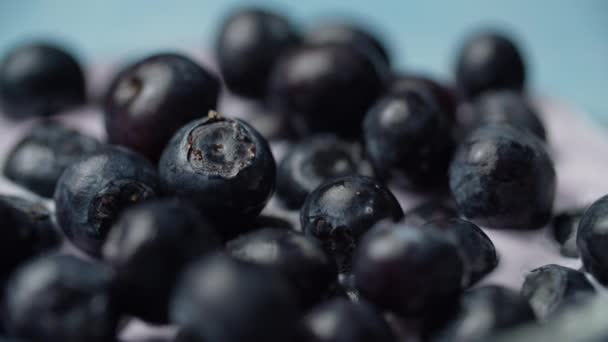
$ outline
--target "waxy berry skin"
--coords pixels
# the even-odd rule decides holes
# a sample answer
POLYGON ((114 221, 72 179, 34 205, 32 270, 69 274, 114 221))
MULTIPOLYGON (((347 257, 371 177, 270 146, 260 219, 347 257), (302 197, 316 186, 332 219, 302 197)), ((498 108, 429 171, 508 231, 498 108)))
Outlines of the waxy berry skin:
POLYGON ((604 196, 592 204, 584 213, 579 223, 577 239, 577 245, 585 270, 592 274, 601 284, 608 284, 608 236, 606 226, 608 215, 608 196, 604 196))

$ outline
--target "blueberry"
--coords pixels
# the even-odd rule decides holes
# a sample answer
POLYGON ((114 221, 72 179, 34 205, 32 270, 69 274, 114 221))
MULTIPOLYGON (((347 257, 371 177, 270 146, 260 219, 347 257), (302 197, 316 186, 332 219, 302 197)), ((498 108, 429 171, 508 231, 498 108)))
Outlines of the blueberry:
POLYGON ((6 292, 6 318, 5 323, 8 331, 13 336, 35 342, 52 341, 75 342, 105 342, 113 339, 118 318, 109 295, 109 287, 112 273, 103 265, 86 262, 71 256, 60 256, 56 255, 33 260, 17 271, 11 279, 6 292))
POLYGON ((297 301, 287 281, 278 274, 264 267, 244 262, 220 255, 215 255, 204 258, 190 266, 182 276, 176 288, 171 307, 171 320, 193 334, 197 341, 214 342, 260 341, 273 342, 290 341, 295 331, 299 314, 297 309, 297 301))
POLYGON ((546 140, 546 133, 545 128, 536 111, 526 98, 520 93, 510 90, 500 90, 498 91, 490 91, 485 93, 477 98, 474 103, 475 120, 477 125, 500 123, 510 124, 519 128, 528 130, 542 140, 546 140))
POLYGON ((318 240, 322 243, 324 248, 336 261, 340 272, 349 272, 351 267, 351 256, 361 237, 376 223, 382 220, 389 219, 395 221, 403 217, 402 209, 393 194, 385 187, 375 180, 364 176, 352 175, 331 180, 323 184, 309 194, 300 212, 300 219, 302 228, 305 234, 318 240))
POLYGON ((295 49, 283 55, 279 60, 272 73, 269 87, 268 102, 271 108, 277 112, 286 114, 296 133, 303 135, 320 132, 332 132, 346 138, 356 139, 361 136, 362 122, 366 112, 383 90, 385 72, 377 68, 367 55, 350 46, 330 43, 317 45, 306 45, 295 49))
POLYGON ((461 145, 450 165, 450 186, 454 197, 462 214, 477 224, 493 228, 508 229, 533 229, 542 227, 550 220, 555 193, 556 177, 553 162, 548 154, 542 141, 530 133, 507 125, 488 125, 475 130, 461 145))
POLYGON ((147 321, 155 323, 168 323, 168 308, 171 292, 181 270, 191 261, 205 254, 220 248, 220 241, 213 226, 206 222, 197 209, 186 201, 174 199, 163 199, 149 201, 127 209, 113 226, 103 248, 104 259, 112 266, 115 272, 115 290, 118 300, 124 311, 147 321))
POLYGON ((45 197, 52 197, 58 180, 66 168, 84 155, 90 154, 100 150, 101 144, 95 139, 52 122, 48 121, 36 125, 12 148, 6 160, 3 172, 7 178, 35 193, 45 197))
POLYGON ((443 232, 433 228, 423 229, 401 224, 379 224, 365 235, 355 253, 353 270, 357 287, 362 297, 383 309, 407 316, 416 316, 459 295, 465 270, 462 258, 457 248, 443 232))
POLYGON ((482 32, 469 37, 463 45, 459 54, 456 66, 456 74, 457 82, 465 96, 472 98, 485 91, 501 89, 523 90, 526 77, 525 65, 521 54, 514 42, 508 37, 502 33, 494 32, 482 32))
POLYGON ((390 67, 391 62, 389 52, 385 42, 382 41, 379 36, 365 28, 355 23, 333 22, 327 22, 316 26, 306 33, 304 37, 305 43, 314 44, 336 43, 349 45, 362 51, 378 61, 378 63, 383 63, 385 67, 390 67))
POLYGON ((285 157, 278 166, 277 181, 277 196, 288 209, 299 209, 305 200, 307 195, 324 182, 332 178, 354 174, 370 175, 371 171, 368 165, 363 159, 361 147, 357 144, 346 142, 331 134, 320 134, 308 138, 292 146, 285 157))
POLYGON ((457 104, 457 100, 455 96, 449 88, 428 77, 414 74, 396 74, 389 80, 387 93, 392 94, 401 94, 410 92, 414 92, 419 94, 423 94, 431 99, 431 101, 439 106, 441 112, 445 114, 450 121, 454 122, 457 104))
POLYGON ((577 244, 580 255, 585 269, 595 277, 601 284, 608 285, 608 247, 608 236, 606 226, 608 223, 608 196, 604 196, 592 204, 585 212, 580 220, 578 227, 577 244))
POLYGON ((216 108, 220 86, 218 78, 188 58, 177 54, 162 53, 150 56, 130 65, 120 72, 112 83, 104 99, 103 108, 105 115, 105 125, 109 143, 123 145, 141 153, 152 161, 156 162, 168 141, 180 127, 216 108))
POLYGON ((0 240, 0 249, 1 253, 0 264, 0 287, 3 286, 4 282, 17 267, 29 258, 36 256, 55 248, 59 246, 61 240, 59 234, 54 228, 50 214, 47 208, 41 203, 16 197, 0 195, 0 229, 2 233, 0 240))
POLYGON ((454 144, 451 135, 451 126, 445 114, 439 110, 438 105, 431 103, 429 98, 418 92, 408 91, 397 95, 389 95, 378 101, 365 117, 364 128, 364 138, 368 156, 376 172, 380 178, 386 180, 395 179, 400 181, 410 188, 419 189, 438 188, 447 184, 447 170, 452 153, 454 144))
POLYGON ((77 247, 94 256, 100 256, 102 245, 111 227, 122 211, 135 204, 156 196, 160 188, 158 177, 152 165, 141 156, 122 148, 108 147, 99 152, 83 158, 67 168, 58 181, 54 197, 56 208, 57 221, 65 234, 77 247))
POLYGON ((19 46, 10 51, 0 63, 0 106, 4 114, 12 118, 19 119, 34 116, 47 116, 81 104, 85 102, 86 94, 84 73, 76 59, 61 47, 48 44, 35 42, 19 46))
POLYGON ((465 274, 463 285, 467 287, 473 285, 495 269, 499 262, 495 247, 487 235, 476 225, 470 222, 456 218, 448 220, 430 221, 421 228, 426 229, 432 228, 443 230, 454 242, 458 248, 463 258, 464 264, 468 271, 465 274))
POLYGON ((589 296, 595 294, 595 289, 582 272, 562 266, 551 264, 535 269, 526 275, 521 292, 524 297, 527 298, 537 317, 541 320, 546 320, 557 312, 570 304, 584 300, 589 296))
POLYGON ((451 309, 449 313, 445 312, 440 313, 447 316, 447 320, 433 322, 433 329, 430 333, 429 341, 437 342, 442 341, 458 342, 479 341, 488 341, 488 337, 498 332, 504 331, 525 323, 535 322, 534 312, 526 300, 516 292, 500 286, 483 286, 468 291, 464 293, 457 306, 451 309))
POLYGON ((292 283, 293 288, 297 290, 303 307, 309 307, 320 300, 337 276, 335 265, 322 248, 318 242, 292 230, 266 228, 242 235, 227 243, 227 249, 230 255, 238 259, 269 267, 279 272, 292 283))
POLYGON ((579 253, 577 245, 577 233, 580 220, 584 213, 584 209, 578 209, 574 210, 559 213, 554 217, 551 224, 554 238, 561 246, 560 251, 561 255, 568 257, 575 258, 579 258, 579 253))
POLYGON ((210 112, 208 117, 191 122, 176 133, 163 153, 159 165, 161 180, 166 191, 175 195, 191 199, 204 214, 215 221, 221 222, 220 233, 225 239, 238 235, 240 228, 231 227, 249 222, 259 214, 274 192, 276 175, 276 165, 268 144, 264 138, 246 122, 221 116, 214 112, 210 112))
POLYGON ((216 43, 217 60, 225 83, 230 90, 239 95, 255 98, 263 98, 266 94, 268 82, 272 68, 281 54, 297 45, 300 39, 299 34, 296 29, 284 15, 258 8, 248 8, 236 11, 227 17, 222 24, 216 43))
POLYGON ((415 226, 421 226, 430 221, 448 221, 453 218, 458 218, 459 216, 454 204, 435 199, 424 202, 407 211, 402 221, 405 224, 415 226))
POLYGON ((358 303, 354 303, 342 298, 337 298, 322 304, 315 308, 303 318, 302 325, 303 336, 301 342, 366 342, 370 341, 379 342, 392 342, 397 340, 381 313, 369 304, 363 301, 358 303))

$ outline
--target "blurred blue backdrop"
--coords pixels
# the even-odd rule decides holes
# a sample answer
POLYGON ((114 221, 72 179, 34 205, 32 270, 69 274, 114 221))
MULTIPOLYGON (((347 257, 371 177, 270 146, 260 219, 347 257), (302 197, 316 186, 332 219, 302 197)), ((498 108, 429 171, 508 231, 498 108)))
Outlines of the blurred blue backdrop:
POLYGON ((560 97, 586 110, 608 126, 608 0, 537 0, 497 1, 477 0, 443 1, 434 0, 416 1, 394 0, 293 0, 248 2, 235 0, 107 0, 97 1, 75 0, 0 0, 0 54, 23 39, 49 36, 70 43, 87 62, 110 60, 142 53, 188 46, 209 50, 221 19, 228 11, 239 5, 258 5, 276 7, 288 12, 301 25, 311 25, 316 21, 329 16, 345 15, 366 21, 384 35, 390 46, 399 69, 429 72, 445 79, 450 79, 455 52, 464 37, 474 29, 491 26, 506 29, 513 33, 525 51, 530 72, 530 88, 539 93, 560 97))

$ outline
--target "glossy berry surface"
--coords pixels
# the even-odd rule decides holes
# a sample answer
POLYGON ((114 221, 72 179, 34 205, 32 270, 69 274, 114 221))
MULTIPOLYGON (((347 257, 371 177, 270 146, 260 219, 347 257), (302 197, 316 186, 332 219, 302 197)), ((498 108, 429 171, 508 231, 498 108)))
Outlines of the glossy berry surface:
POLYGON ((311 44, 317 44, 336 43, 349 45, 360 50, 378 60, 379 63, 383 63, 385 67, 389 67, 391 63, 389 52, 386 44, 379 36, 363 27, 352 23, 328 22, 315 26, 304 35, 304 42, 311 44))
POLYGON ((299 209, 305 200, 307 195, 315 189, 322 183, 332 178, 354 174, 371 175, 371 169, 368 163, 363 160, 363 150, 358 144, 346 142, 331 134, 320 134, 308 138, 292 146, 283 160, 279 163, 277 177, 277 195, 288 209, 299 209))
POLYGON ((579 254, 577 244, 577 234, 580 220, 584 213, 584 209, 579 209, 577 210, 565 211, 557 214, 552 220, 551 224, 553 236, 560 245, 560 251, 561 255, 572 258, 578 258, 579 254))
POLYGON ((103 104, 106 131, 110 143, 126 146, 142 154, 152 161, 156 162, 168 141, 177 130, 187 123, 206 114, 210 110, 216 109, 220 85, 218 78, 192 60, 182 55, 165 53, 150 56, 128 66, 118 74, 108 90, 103 104))
POLYGON ((124 311, 147 321, 155 323, 168 323, 168 309, 171 293, 181 271, 188 263, 201 256, 221 248, 220 240, 214 227, 206 221, 195 207, 186 201, 174 199, 161 199, 148 201, 128 209, 124 212, 113 226, 103 248, 103 257, 115 271, 114 291, 119 303, 124 311))
POLYGON ((304 317, 302 321, 302 328, 304 337, 300 342, 365 342, 369 341, 380 342, 392 342, 396 340, 389 326, 380 312, 364 301, 358 303, 354 303, 342 298, 337 298, 322 304, 315 308, 304 317))
POLYGON ((420 93, 412 91, 408 91, 397 95, 390 95, 379 100, 366 115, 364 125, 364 137, 367 154, 375 170, 379 177, 386 180, 393 179, 400 181, 410 188, 419 189, 438 188, 447 184, 447 170, 454 146, 451 136, 451 126, 445 114, 440 111, 438 106, 431 103, 429 98, 420 93))
POLYGON ((299 34, 296 29, 284 15, 257 8, 249 8, 234 12, 226 18, 221 27, 216 43, 216 50, 217 58, 223 79, 229 89, 236 94, 254 98, 262 98, 266 95, 268 81, 273 67, 280 55, 298 44, 300 39, 299 34))
POLYGON ((521 129, 526 129, 542 140, 546 140, 546 131, 544 125, 535 109, 529 101, 521 94, 517 92, 509 90, 502 90, 498 91, 492 91, 485 93, 477 98, 474 103, 475 119, 477 125, 492 124, 509 124, 521 129))
POLYGON ((526 77, 525 65, 521 54, 518 48, 510 38, 500 33, 494 32, 487 32, 471 36, 463 45, 459 54, 456 67, 456 78, 461 90, 466 97, 473 98, 485 91, 501 89, 510 89, 519 91, 524 88, 526 77))
MULTIPOLYGON (((483 286, 465 292, 456 306, 448 315, 447 320, 438 323, 430 335, 429 341, 438 342, 446 341, 454 342, 477 341, 487 341, 489 336, 525 323, 535 322, 535 316, 533 311, 526 299, 513 290, 498 286, 483 286)), ((442 315, 447 314, 443 311, 442 315)))
POLYGON ((81 104, 85 102, 86 94, 84 73, 76 59, 61 47, 43 43, 32 43, 16 47, 6 55, 0 63, 0 106, 4 114, 15 119, 21 119, 33 116, 48 116, 81 104))
POLYGON ((200 260, 189 267, 179 281, 172 301, 171 312, 172 321, 191 332, 197 341, 216 342, 259 341, 277 342, 290 341, 294 335, 298 317, 297 300, 292 292, 288 282, 278 274, 266 268, 220 255, 215 255, 200 260))
POLYGON ((94 342, 106 342, 113 339, 118 318, 114 310, 108 291, 111 279, 111 272, 104 266, 83 261, 71 256, 61 256, 57 255, 33 260, 16 272, 9 283, 6 294, 5 326, 12 336, 35 342, 50 341, 79 342, 87 341, 94 342))
POLYGON ((53 122, 43 122, 33 127, 10 151, 5 163, 3 172, 7 178, 33 192, 45 197, 52 197, 58 180, 65 169, 84 155, 93 153, 101 149, 101 144, 95 139, 53 122))
POLYGON ((279 272, 292 283, 292 287, 297 291, 302 307, 309 307, 319 301, 329 288, 332 282, 337 278, 336 266, 317 241, 291 230, 266 228, 242 235, 228 243, 226 247, 229 254, 237 259, 268 267, 279 272))
POLYGON ((583 273, 573 269, 558 265, 548 265, 535 269, 526 275, 521 292, 524 297, 527 298, 537 317, 541 320, 546 320, 559 311, 572 304, 588 299, 588 297, 595 294, 595 289, 583 273))
POLYGON ((592 204, 585 212, 579 222, 577 240, 577 244, 584 268, 596 278, 601 284, 608 284, 608 247, 608 229, 605 228, 608 223, 608 196, 604 196, 592 204))
POLYGON ((280 58, 272 73, 268 97, 269 105, 277 112, 287 116, 296 133, 302 136, 319 132, 331 132, 346 138, 359 138, 362 130, 362 122, 366 112, 383 90, 385 73, 375 66, 371 58, 354 48, 343 44, 323 44, 319 45, 306 45, 293 50, 280 58))
POLYGON ((61 240, 59 233, 54 228, 50 212, 42 203, 34 201, 16 197, 0 195, 0 228, 2 238, 0 240, 0 288, 10 275, 20 264, 33 257, 59 247, 61 240))
POLYGON ((110 229, 122 211, 131 206, 158 195, 160 188, 158 177, 152 165, 143 157, 126 149, 113 147, 108 147, 101 151, 83 158, 66 169, 58 182, 54 196, 57 222, 67 237, 80 249, 94 256, 100 255, 102 245, 110 229))
POLYGON ((462 255, 465 267, 467 270, 463 279, 463 285, 467 287, 473 285, 495 269, 499 262, 497 253, 494 244, 486 234, 475 224, 458 218, 447 220, 431 221, 421 227, 424 229, 439 229, 446 233, 453 241, 462 255))
POLYGON ((186 197, 192 200, 205 216, 218 222, 227 223, 219 225, 221 235, 228 238, 238 234, 240 228, 230 228, 234 224, 241 225, 250 221, 257 216, 267 203, 274 191, 276 175, 276 165, 268 144, 264 138, 248 124, 241 120, 224 117, 212 112, 205 118, 193 121, 178 131, 171 140, 164 152, 159 164, 160 177, 165 190, 180 197, 186 197))
POLYGON ((446 222, 454 218, 460 217, 454 203, 434 199, 422 203, 412 208, 406 212, 402 221, 401 222, 407 225, 415 226, 419 227, 430 221, 439 222, 446 222))
POLYGON ((327 252, 336 260, 340 272, 348 272, 351 267, 351 256, 363 234, 379 221, 387 219, 395 221, 403 217, 402 209, 393 194, 385 187, 375 180, 364 176, 353 175, 334 179, 323 184, 313 191, 307 198, 300 212, 300 222, 304 233, 320 241, 327 252))
POLYGON ((481 127, 469 135, 461 145, 450 165, 450 188, 461 213, 477 224, 493 228, 508 229, 537 229, 548 223, 551 217, 556 185, 556 175, 553 163, 541 140, 530 133, 507 125, 491 125, 481 127))
POLYGON ((440 110, 449 120, 454 121, 457 104, 457 100, 455 94, 453 94, 451 90, 444 85, 428 77, 415 74, 399 74, 393 76, 388 83, 387 90, 387 94, 401 94, 411 92, 422 94, 430 98, 431 101, 439 106, 440 110))
POLYGON ((399 224, 379 224, 364 236, 355 254, 353 271, 361 296, 382 309, 406 316, 419 315, 438 304, 446 302, 458 296, 461 290, 465 269, 464 263, 457 248, 443 232, 433 228, 425 229, 399 224))

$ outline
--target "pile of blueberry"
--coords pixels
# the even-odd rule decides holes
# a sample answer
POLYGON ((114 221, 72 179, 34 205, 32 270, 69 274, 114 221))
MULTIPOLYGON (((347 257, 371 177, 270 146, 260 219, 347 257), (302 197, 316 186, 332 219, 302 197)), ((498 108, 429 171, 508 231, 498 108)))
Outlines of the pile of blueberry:
MULTIPOLYGON (((504 33, 486 31, 470 37, 462 45, 455 69, 455 87, 418 74, 395 72, 386 45, 373 33, 353 23, 330 22, 303 31, 280 14, 261 9, 243 9, 229 15, 220 27, 216 48, 219 76, 182 54, 158 53, 130 64, 116 75, 99 104, 105 116, 106 143, 67 128, 51 117, 87 102, 84 72, 75 58, 61 48, 43 43, 20 46, 9 52, 0 63, 0 104, 3 114, 15 120, 39 116, 39 122, 14 146, 4 162, 3 176, 39 196, 28 198, 0 195, 0 285, 3 291, 1 341, 44 342, 116 342, 125 323, 134 317, 153 325, 176 326, 175 342, 293 341, 298 342, 489 341, 498 338, 511 341, 545 340, 565 312, 601 302, 601 284, 608 285, 608 196, 589 206, 562 213, 552 211, 557 180, 544 126, 525 92, 526 69, 520 50, 504 33), (480 282, 500 264, 494 244, 479 226, 489 229, 537 230, 550 225, 564 255, 583 259, 583 271, 549 264, 527 273, 521 292, 480 282), (270 120, 281 123, 274 134, 263 134, 255 117, 248 122, 217 110, 219 95, 227 93, 260 103, 270 120), (391 189, 425 195, 429 200, 405 212, 391 189), (290 143, 284 157, 276 163, 270 142, 280 139, 290 143), (269 206, 282 213, 299 213, 299 222, 267 215, 269 206), (59 248, 64 236, 73 249, 59 248)), ((585 338, 589 341, 606 341, 607 328, 585 338)))

